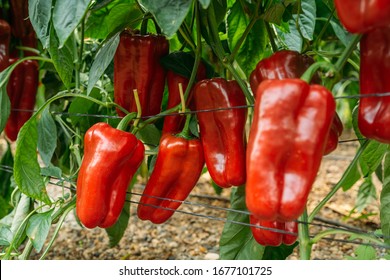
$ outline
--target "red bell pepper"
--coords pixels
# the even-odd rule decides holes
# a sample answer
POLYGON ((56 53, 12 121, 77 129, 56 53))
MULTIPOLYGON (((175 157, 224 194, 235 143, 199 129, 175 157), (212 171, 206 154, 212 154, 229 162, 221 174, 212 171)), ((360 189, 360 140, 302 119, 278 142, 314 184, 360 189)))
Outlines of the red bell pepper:
MULTIPOLYGON (((293 79, 296 78, 300 78, 304 73, 315 61, 309 56, 301 54, 299 52, 288 50, 282 50, 275 53, 269 57, 260 61, 250 76, 250 85, 253 93, 255 94, 258 86, 262 81, 274 79, 281 80, 289 78, 293 79)), ((337 113, 336 112, 329 135, 328 140, 324 154, 328 154, 337 149, 339 137, 341 136, 343 129, 343 125, 337 113)), ((312 79, 311 84, 320 84, 320 77, 316 73, 312 79)))
POLYGON ((138 206, 138 217, 143 220, 149 220, 156 224, 163 223, 171 217, 177 209, 187 197, 195 186, 200 177, 204 164, 204 159, 202 145, 199 139, 193 139, 189 140, 178 135, 164 134, 161 139, 155 165, 153 170, 144 190, 138 206))
MULTIPOLYGON (((189 82, 188 78, 178 74, 171 70, 167 71, 168 98, 167 109, 173 108, 178 105, 181 101, 179 88, 179 84, 182 84, 183 94, 186 90, 189 82)), ((174 134, 179 133, 183 129, 185 121, 185 115, 175 115, 173 116, 166 116, 164 120, 163 128, 162 133, 170 133, 174 134)), ((203 64, 199 64, 197 76, 197 81, 202 80, 206 78, 206 69, 203 64)), ((191 106, 193 98, 193 90, 191 90, 189 95, 186 101, 186 107, 191 106)))
MULTIPOLYGON (((11 105, 11 112, 5 127, 5 132, 7 136, 11 141, 15 141, 19 132, 19 131, 26 121, 32 116, 39 82, 39 74, 37 61, 27 60, 16 66, 10 77, 7 87, 7 91, 11 105)), ((18 60, 15 59, 10 59, 10 64, 12 64, 18 60)))
POLYGON ((288 222, 266 221, 259 220, 251 214, 250 216, 250 224, 258 227, 251 226, 251 231, 255 239, 260 245, 265 246, 280 246, 282 243, 286 245, 290 245, 294 244, 297 239, 298 235, 298 226, 297 222, 293 221, 288 222), (276 231, 280 229, 280 232, 276 231))
POLYGON ((9 66, 9 48, 11 36, 11 28, 9 24, 4 20, 0 20, 0 71, 2 71, 9 66))
POLYGON ((246 202, 249 211, 259 220, 278 221, 284 222, 296 220, 302 213, 306 204, 307 198, 317 174, 321 162, 329 132, 335 112, 335 102, 333 96, 326 88, 319 85, 310 85, 299 79, 286 79, 282 80, 270 80, 264 81, 259 85, 255 102, 254 117, 250 130, 247 153, 247 169, 246 202))
MULTIPOLYGON (((390 67, 390 26, 376 29, 365 34, 362 38, 360 44, 360 91, 362 95, 386 93, 390 92, 390 81, 389 77, 390 67)), ((358 125, 362 134, 368 138, 376 140, 385 143, 390 143, 390 128, 389 124, 390 116, 390 96, 374 96, 370 97, 362 97, 360 100, 358 115, 358 125)))
POLYGON ((335 0, 335 4, 338 16, 341 22, 348 31, 352 33, 364 33, 375 28, 387 26, 390 22, 390 1, 386 0, 335 0))
MULTIPOLYGON (((255 68, 252 72, 249 79, 251 88, 254 95, 256 94, 257 87, 262 81, 266 80, 275 79, 280 80, 290 78, 300 78, 314 61, 311 57, 292 50, 282 50, 276 52, 269 57, 259 61, 255 68)), ((312 83, 320 83, 317 73, 313 78, 312 83)))
MULTIPOLYGON (((157 114, 160 112, 165 83, 166 72, 160 63, 160 59, 169 53, 169 45, 167 40, 164 36, 156 35, 142 35, 126 30, 120 34, 120 42, 114 57, 114 96, 115 102, 130 112, 138 112, 134 98, 133 90, 137 89, 143 116, 149 116, 157 114)), ((118 109, 117 111, 120 116, 124 116, 125 113, 118 109)))
POLYGON ((216 184, 221 187, 226 188, 233 186, 239 186, 245 183, 246 179, 245 162, 246 139, 245 134, 245 127, 247 115, 246 102, 244 94, 236 81, 228 81, 222 78, 212 78, 214 79, 204 80, 199 82, 195 85, 194 94, 195 107, 197 111, 197 115, 200 132, 200 136, 204 149, 206 165, 211 177, 216 184), (243 108, 227 109, 236 106, 244 106, 243 108))
POLYGON ((112 127, 106 123, 97 123, 90 128, 86 133, 84 139, 84 144, 85 150, 77 181, 76 198, 76 208, 77 216, 85 227, 90 228, 98 227, 105 228, 109 227, 115 224, 121 213, 125 202, 127 189, 132 178, 141 164, 144 158, 144 145, 132 134, 112 127))

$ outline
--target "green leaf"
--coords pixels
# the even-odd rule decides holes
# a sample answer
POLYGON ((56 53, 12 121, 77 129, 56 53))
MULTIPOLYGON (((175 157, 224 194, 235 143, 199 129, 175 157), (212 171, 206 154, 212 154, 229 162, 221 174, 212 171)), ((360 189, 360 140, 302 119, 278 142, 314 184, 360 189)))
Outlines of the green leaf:
POLYGON ((97 10, 92 12, 87 19, 85 27, 85 33, 86 37, 90 37, 96 39, 106 39, 110 34, 114 34, 119 32, 125 28, 125 27, 129 27, 133 29, 137 28, 139 26, 142 19, 142 13, 134 0, 128 1, 118 0, 114 0, 109 4, 97 10))
POLYGON ((64 46, 60 48, 60 43, 55 33, 53 25, 50 29, 50 41, 49 52, 56 70, 58 73, 65 86, 69 89, 71 86, 74 64, 73 48, 74 46, 73 37, 71 37, 65 42, 64 46))
POLYGON ((109 239, 109 243, 110 247, 114 247, 115 246, 119 243, 123 236, 128 225, 129 220, 130 216, 130 204, 129 202, 125 202, 123 209, 120 216, 118 220, 114 225, 110 227, 105 229, 108 235, 109 239))
MULTIPOLYGON (((95 117, 100 114, 99 109, 99 105, 92 101, 81 97, 77 97, 73 99, 73 100, 68 110, 70 114, 70 119, 73 125, 79 127, 81 132, 84 132, 97 122, 103 121, 103 118, 95 117)), ((96 89, 93 89, 90 96, 99 100, 101 97, 100 91, 96 89)))
MULTIPOLYGON (((262 259, 264 251, 264 247, 258 244, 253 237, 249 225, 249 216, 246 214, 233 211, 229 211, 227 217, 227 221, 234 221, 232 222, 226 222, 220 240, 220 259, 225 260, 247 260, 262 259), (238 224, 243 223, 245 224, 238 224)), ((231 209, 247 211, 245 203, 245 189, 241 187, 232 189, 231 196, 231 209)))
POLYGON ((371 246, 363 245, 359 245, 355 251, 356 257, 347 257, 347 259, 354 260, 375 260, 377 259, 376 254, 376 250, 371 246))
POLYGON ((87 95, 89 95, 96 83, 100 78, 103 74, 113 59, 120 40, 119 33, 118 33, 109 39, 97 53, 90 69, 89 76, 88 86, 87 91, 87 95))
MULTIPOLYGON (((236 54, 235 59, 246 74, 247 78, 256 66, 257 62, 263 58, 267 42, 267 34, 263 20, 257 20, 253 26, 236 54)), ((251 23, 251 18, 246 12, 247 8, 253 11, 256 8, 252 5, 248 5, 244 11, 239 1, 237 1, 233 6, 228 15, 227 20, 227 31, 229 47, 232 52, 240 41, 247 27, 251 23)))
POLYGON ((5 225, 1 224, 0 225, 0 246, 8 246, 11 244, 13 235, 9 227, 5 225))
POLYGON ((2 86, 0 89, 0 132, 4 130, 5 127, 10 114, 11 106, 9 98, 7 93, 6 86, 2 86))
MULTIPOLYGON (((39 40, 40 40, 44 48, 49 48, 49 31, 51 16, 52 0, 29 0, 28 2, 29 16, 30 20, 39 40)), ((59 2, 63 2, 67 3, 67 1, 57 1, 59 2)))
POLYGON ((45 242, 49 232, 52 220, 52 217, 53 209, 49 210, 49 211, 32 215, 27 224, 26 231, 27 236, 29 237, 34 247, 38 253, 40 252, 45 242))
POLYGON ((30 211, 30 208, 32 204, 31 199, 27 196, 23 194, 20 197, 19 201, 14 211, 15 211, 12 218, 12 223, 10 227, 10 229, 13 235, 13 240, 15 240, 14 245, 15 243, 16 247, 25 239, 25 233, 24 229, 26 225, 24 224, 23 226, 23 222, 28 215, 30 211), (23 230, 20 230, 18 236, 17 234, 18 230, 21 226, 23 230))
POLYGON ((310 41, 313 39, 314 32, 316 20, 316 4, 315 0, 301 0, 301 10, 298 15, 292 15, 292 18, 288 22, 290 32, 284 34, 285 43, 289 49, 299 51, 297 52, 302 52, 303 38, 304 38, 310 41))
POLYGON ((166 56, 163 57, 160 61, 164 68, 172 71, 184 77, 189 78, 190 78, 194 64, 195 60, 195 57, 191 53, 179 51, 175 51, 166 56))
POLYGON ((376 190, 375 186, 372 181, 371 177, 367 177, 364 181, 360 186, 358 192, 355 209, 356 209, 356 211, 360 213, 361 212, 373 201, 377 198, 376 194, 376 190))
POLYGON ((161 134, 160 130, 157 129, 155 125, 152 124, 147 126, 141 130, 139 130, 136 136, 140 139, 141 139, 144 144, 146 145, 150 144, 148 145, 158 146, 160 141, 161 135, 161 134))
POLYGON ((47 204, 51 204, 50 198, 47 194, 44 182, 40 174, 40 168, 37 156, 37 147, 38 137, 36 120, 34 117, 27 121, 21 129, 18 137, 15 155, 14 172, 15 181, 21 191, 30 197, 34 198, 47 204))
POLYGON ((273 5, 267 9, 265 13, 262 16, 265 21, 279 25, 281 24, 283 17, 283 15, 286 9, 285 5, 282 3, 275 3, 277 4, 273 5))
POLYGON ((11 183, 11 178, 13 174, 12 170, 14 163, 13 156, 11 150, 10 144, 7 142, 7 149, 2 158, 0 162, 0 215, 0 219, 7 215, 11 207, 10 202, 12 192, 14 188, 11 183))
POLYGON ((288 246, 284 244, 279 245, 281 246, 275 247, 269 246, 265 247, 265 249, 262 260, 284 260, 293 253, 295 247, 297 246, 298 242, 296 242, 292 245, 288 246))
POLYGON ((211 0, 198 0, 201 5, 203 9, 207 9, 210 4, 211 0))
POLYGON ((373 173, 377 168, 380 164, 387 149, 388 145, 380 143, 375 141, 371 141, 363 153, 360 159, 360 166, 364 177, 366 177, 373 173))
POLYGON ((384 163, 384 181, 383 186, 380 197, 380 217, 382 232, 385 237, 385 241, 389 244, 390 244, 390 153, 388 152, 385 158, 384 163))
POLYGON ((315 0, 301 0, 301 7, 303 11, 304 12, 299 14, 299 23, 301 34, 308 40, 312 40, 314 32, 316 20, 316 4, 315 0))
POLYGON ((330 22, 330 24, 332 27, 334 32, 338 39, 342 42, 344 46, 348 46, 354 35, 348 32, 342 27, 338 21, 333 18, 335 17, 333 17, 330 22))
POLYGON ((41 175, 46 177, 61 178, 62 178, 62 169, 61 169, 58 167, 51 165, 50 165, 47 167, 41 168, 41 175))
POLYGON ((69 0, 65 1, 56 1, 53 10, 53 25, 56 31, 56 33, 59 39, 59 47, 62 48, 66 41, 78 25, 84 16, 87 10, 91 0, 69 0))
POLYGON ((57 146, 57 132, 56 125, 52 117, 48 107, 42 112, 40 120, 38 122, 38 150, 42 159, 43 163, 47 166, 49 166, 53 155, 57 146))
POLYGON ((159 26, 164 34, 169 38, 173 36, 180 27, 190 9, 193 0, 161 0, 157 1, 153 0, 139 0, 140 5, 142 6, 154 16, 159 26))

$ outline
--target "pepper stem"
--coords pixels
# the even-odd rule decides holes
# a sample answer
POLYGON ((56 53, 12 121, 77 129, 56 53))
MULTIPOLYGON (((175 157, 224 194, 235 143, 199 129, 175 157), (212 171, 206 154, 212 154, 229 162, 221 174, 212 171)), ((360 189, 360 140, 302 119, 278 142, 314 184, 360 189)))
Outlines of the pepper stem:
POLYGON ((178 85, 179 89, 179 93, 181 102, 181 111, 179 112, 184 113, 186 112, 186 105, 184 95, 182 83, 179 83, 178 85))
POLYGON ((336 75, 340 75, 339 74, 336 70, 335 66, 332 63, 324 61, 320 61, 313 64, 307 69, 301 77, 301 79, 308 83, 311 81, 314 75, 318 69, 323 68, 329 71, 333 71, 336 75))
POLYGON ((132 120, 137 116, 135 112, 133 112, 128 114, 123 118, 122 119, 117 126, 118 131, 119 130, 126 131, 126 129, 131 120, 132 120))
POLYGON ((190 121, 192 116, 189 112, 186 116, 186 119, 185 124, 183 129, 180 133, 175 136, 180 137, 187 139, 189 139, 191 138, 190 125, 190 121))
POLYGON ((134 123, 134 127, 137 127, 142 115, 142 108, 141 106, 139 97, 137 89, 134 89, 133 92, 137 110, 136 121, 134 123))

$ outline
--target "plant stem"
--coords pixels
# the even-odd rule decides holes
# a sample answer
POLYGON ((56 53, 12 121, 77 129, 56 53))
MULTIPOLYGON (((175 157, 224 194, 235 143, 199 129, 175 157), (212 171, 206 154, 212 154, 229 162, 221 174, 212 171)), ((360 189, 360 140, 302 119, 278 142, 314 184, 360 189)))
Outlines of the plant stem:
POLYGON ((209 26, 211 34, 210 39, 212 40, 211 45, 215 54, 216 54, 218 58, 222 63, 231 73, 237 82, 244 93, 248 101, 252 104, 254 103, 254 98, 248 88, 247 84, 242 80, 240 76, 227 57, 225 57, 225 53, 221 42, 219 37, 216 20, 215 19, 215 13, 212 1, 209 7, 209 10, 207 16, 209 26))
POLYGON ((65 210, 62 215, 55 230, 51 239, 48 245, 43 253, 40 258, 40 260, 46 259, 45 258, 46 256, 53 244, 55 240, 58 235, 60 229, 65 219, 69 213, 69 212, 73 210, 75 206, 75 202, 68 204, 65 208, 65 210))
POLYGON ((270 42, 271 46, 273 52, 277 52, 278 50, 278 48, 275 41, 275 37, 272 29, 271 28, 270 24, 267 22, 265 22, 265 25, 270 42))
POLYGON ((345 64, 348 60, 353 51, 360 40, 362 36, 362 35, 358 34, 360 35, 355 35, 348 46, 346 47, 336 63, 335 66, 337 72, 341 72, 341 71, 345 64))
POLYGON ((308 219, 307 210, 305 209, 303 213, 299 219, 298 229, 299 243, 299 247, 300 259, 303 260, 310 260, 311 250, 312 244, 310 240, 309 231, 308 224, 309 226, 308 219))
POLYGON ((311 223, 317 214, 324 206, 333 196, 344 184, 348 179, 351 173, 355 171, 355 166, 357 163, 361 155, 367 146, 370 141, 366 140, 361 146, 357 152, 354 158, 343 174, 340 180, 339 181, 320 203, 316 206, 309 216, 308 221, 310 223, 311 223))
POLYGON ((311 241, 313 244, 318 242, 321 239, 327 236, 328 235, 339 234, 352 235, 355 237, 353 238, 358 238, 364 240, 383 246, 388 246, 387 244, 381 241, 375 237, 371 236, 368 234, 364 234, 360 233, 350 232, 346 230, 338 229, 331 229, 320 232, 311 239, 311 241))

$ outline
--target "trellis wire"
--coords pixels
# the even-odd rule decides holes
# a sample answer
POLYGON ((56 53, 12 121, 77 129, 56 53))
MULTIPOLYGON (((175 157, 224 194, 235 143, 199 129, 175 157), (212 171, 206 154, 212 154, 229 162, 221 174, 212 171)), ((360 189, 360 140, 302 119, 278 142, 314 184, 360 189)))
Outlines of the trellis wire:
MULTIPOLYGON (((252 227, 279 233, 291 235, 297 235, 294 233, 279 229, 266 227, 258 225, 253 225, 249 223, 242 222, 220 217, 202 214, 179 209, 175 209, 154 205, 144 204, 143 205, 155 208, 172 211, 179 213, 222 222, 235 224, 252 227)), ((132 191, 127 194, 138 196, 146 196, 158 199, 181 203, 185 205, 200 207, 204 209, 210 209, 226 213, 236 213, 242 215, 250 215, 250 212, 245 210, 240 210, 217 206, 185 200, 177 200, 168 198, 146 195, 132 191)), ((323 227, 329 229, 341 229, 347 232, 361 234, 374 237, 386 238, 390 238, 381 234, 377 234, 359 229, 353 228, 347 225, 335 225, 336 223, 332 221, 330 222, 326 221, 321 223, 313 222, 306 224, 316 227, 323 227)), ((372 243, 362 242, 354 240, 347 240, 328 237, 322 237, 323 240, 354 244, 370 246, 386 249, 390 249, 390 246, 372 243)), ((76 182, 62 178, 57 182, 50 181, 49 183, 53 185, 63 187, 72 191, 76 190, 75 188, 62 185, 63 181, 74 184, 76 182)), ((209 199, 219 199, 219 197, 213 196, 194 195, 190 194, 189 197, 201 197, 209 199)), ((12 167, 8 166, 0 165, 0 169, 12 173, 12 167)), ((132 199, 126 201, 136 204, 142 204, 141 202, 132 199)), ((302 221, 296 221, 298 223, 303 223, 302 221)), ((314 238, 314 235, 310 236, 314 238)), ((52 178, 55 179, 59 178, 52 178)))
MULTIPOLYGON (((286 231, 278 229, 265 227, 218 217, 191 212, 186 211, 179 209, 176 210, 164 207, 153 205, 143 204, 146 206, 158 208, 173 211, 180 213, 219 221, 227 223, 232 223, 247 226, 255 227, 275 232, 292 235, 296 235, 296 234, 286 231)), ((233 106, 232 107, 198 110, 182 112, 166 113, 161 113, 157 115, 140 117, 143 119, 172 116, 203 113, 237 109, 245 109, 255 107, 252 103, 251 105, 233 106)), ((248 211, 234 209, 222 207, 201 203, 196 203, 185 200, 176 200, 160 197, 151 197, 162 200, 167 200, 175 202, 179 202, 186 205, 195 206, 226 212, 233 212, 244 215, 251 215, 248 211)), ((349 232, 384 238, 390 238, 386 236, 380 235, 357 229, 351 227, 346 225, 339 225, 335 226, 333 221, 331 226, 329 222, 323 223, 316 223, 312 222, 307 224, 312 226, 323 227, 331 229, 342 229, 349 232)), ((108 119, 120 119, 123 118, 118 116, 95 114, 60 112, 51 112, 52 114, 79 117, 105 118, 108 119)), ((386 249, 390 249, 390 246, 361 242, 354 240, 346 240, 327 237, 321 238, 324 240, 363 245, 372 246, 386 249)), ((360 95, 340 96, 333 97, 335 99, 347 99, 377 97, 385 97, 390 96, 390 92, 386 93, 377 93, 360 95)), ((12 173, 14 169, 10 166, 0 165, 0 170, 12 173)), ((340 140, 339 144, 364 140, 364 139, 359 138, 355 139, 340 140)), ((14 111, 35 112, 35 110, 11 109, 14 111)), ((144 194, 134 192, 130 192, 129 194, 139 196, 143 196, 144 194)), ((75 183, 63 178, 59 182, 64 182, 75 183)), ((127 201, 136 204, 140 204, 139 201, 129 200, 127 201)), ((75 191, 74 187, 61 186, 75 191)), ((50 182, 54 185, 60 186, 58 183, 50 182)), ((209 198, 219 198, 210 196, 209 198)), ((301 221, 297 221, 295 222, 302 223, 301 221)), ((189 197, 194 196, 190 194, 189 197)))

